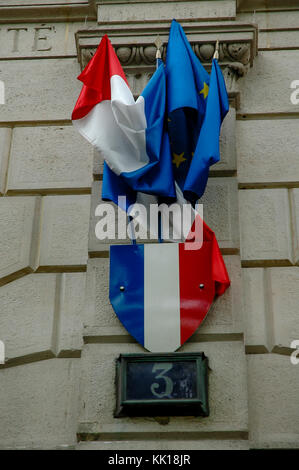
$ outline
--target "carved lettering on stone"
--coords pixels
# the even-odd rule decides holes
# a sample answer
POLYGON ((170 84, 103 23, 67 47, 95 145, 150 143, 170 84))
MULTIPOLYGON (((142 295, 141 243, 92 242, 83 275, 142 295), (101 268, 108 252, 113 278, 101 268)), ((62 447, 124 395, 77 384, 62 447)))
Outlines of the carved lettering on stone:
POLYGON ((20 32, 23 31, 28 31, 28 28, 20 27, 15 27, 13 28, 7 28, 7 32, 13 32, 13 39, 12 52, 19 52, 19 48, 20 32))
POLYGON ((52 45, 49 44, 49 40, 48 35, 43 32, 43 31, 47 30, 48 31, 52 31, 53 27, 49 26, 44 26, 42 27, 36 27, 34 28, 35 32, 34 37, 34 41, 32 49, 34 51, 49 51, 52 49, 52 45))
MULTIPOLYGON (((0 28, 0 36, 1 50, 0 52, 1 56, 14 55, 28 56, 38 52, 49 52, 56 48, 57 50, 57 41, 53 45, 53 36, 57 31, 56 26, 49 24, 42 24, 38 26, 25 25, 19 26, 10 25, 5 28, 0 28), (5 33, 7 37, 4 39, 5 33)), ((60 25, 60 34, 58 40, 60 43, 64 33, 60 25)))

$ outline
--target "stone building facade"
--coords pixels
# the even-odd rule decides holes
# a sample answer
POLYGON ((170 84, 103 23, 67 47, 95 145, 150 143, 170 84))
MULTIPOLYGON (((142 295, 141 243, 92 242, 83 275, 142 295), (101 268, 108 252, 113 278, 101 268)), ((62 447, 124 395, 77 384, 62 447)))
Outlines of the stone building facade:
POLYGON ((5 347, 5 363, 0 366, 0 448, 161 449, 210 449, 299 448, 299 365, 291 363, 292 341, 299 340, 299 127, 299 93, 299 4, 298 0, 20 0, 0 0, 0 79, 5 89, 0 106, 0 338, 5 347), (180 351, 204 351, 209 358, 211 370, 209 378, 210 416, 206 418, 185 417, 153 418, 114 418, 115 396, 115 361, 119 354, 144 351, 128 334, 115 316, 108 299, 109 244, 95 238, 95 208, 101 201, 102 160, 72 127, 70 117, 81 86, 76 78, 93 53, 102 35, 108 32, 134 92, 138 96, 154 69, 155 39, 160 34, 164 53, 172 17, 180 21, 198 57, 209 68, 217 39, 220 43, 220 60, 230 97, 230 111, 224 123, 221 138, 222 161, 212 168, 203 202, 205 219, 216 234, 232 281, 231 288, 216 301, 205 322, 180 351))

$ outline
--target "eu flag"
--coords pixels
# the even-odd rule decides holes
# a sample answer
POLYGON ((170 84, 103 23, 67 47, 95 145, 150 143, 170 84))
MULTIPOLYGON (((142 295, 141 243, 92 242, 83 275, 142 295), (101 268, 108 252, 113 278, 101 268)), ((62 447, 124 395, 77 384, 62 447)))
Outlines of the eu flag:
POLYGON ((221 124, 229 108, 228 98, 224 80, 217 60, 213 58, 211 75, 209 75, 196 56, 191 47, 180 24, 173 20, 171 26, 167 49, 166 66, 167 95, 168 131, 170 139, 174 177, 183 192, 185 198, 193 203, 201 197, 205 190, 209 172, 209 167, 220 159, 219 142, 221 124))

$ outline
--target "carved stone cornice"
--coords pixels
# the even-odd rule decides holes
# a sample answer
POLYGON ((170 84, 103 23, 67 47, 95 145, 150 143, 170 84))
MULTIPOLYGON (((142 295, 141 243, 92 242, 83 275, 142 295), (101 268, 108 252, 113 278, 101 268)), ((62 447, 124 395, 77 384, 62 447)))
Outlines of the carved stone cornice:
MULTIPOLYGON (((155 69, 155 61, 156 49, 154 42, 159 34, 162 42, 162 58, 165 59, 169 30, 170 25, 147 24, 143 26, 139 25, 126 25, 126 29, 117 25, 102 25, 96 29, 79 30, 75 33, 78 58, 81 68, 84 68, 93 55, 103 35, 108 34, 118 57, 126 73, 129 82, 135 95, 140 94, 155 69)), ((205 67, 209 70, 215 49, 216 41, 219 40, 219 61, 227 81, 228 91, 232 97, 236 94, 235 81, 245 74, 249 67, 253 65, 254 58, 257 54, 258 29, 256 25, 238 23, 234 22, 212 23, 182 23, 189 41, 195 53, 205 67)))
MULTIPOLYGON (((219 63, 223 65, 231 65, 235 62, 239 64, 240 75, 244 74, 245 70, 248 66, 252 66, 254 57, 257 55, 257 39, 258 33, 256 25, 224 22, 226 23, 220 24, 211 23, 205 24, 201 23, 197 25, 183 25, 185 31, 194 51, 204 65, 210 65, 214 53, 216 41, 219 40, 220 50, 220 54, 219 63)), ((154 42, 158 34, 161 38, 163 44, 162 49, 162 57, 165 57, 168 38, 169 26, 156 28, 151 25, 147 32, 133 26, 125 30, 108 25, 95 29, 79 30, 76 34, 76 40, 78 57, 81 67, 84 68, 94 53, 102 36, 107 33, 111 40, 120 61, 124 67, 134 65, 154 65, 156 48, 154 42)))

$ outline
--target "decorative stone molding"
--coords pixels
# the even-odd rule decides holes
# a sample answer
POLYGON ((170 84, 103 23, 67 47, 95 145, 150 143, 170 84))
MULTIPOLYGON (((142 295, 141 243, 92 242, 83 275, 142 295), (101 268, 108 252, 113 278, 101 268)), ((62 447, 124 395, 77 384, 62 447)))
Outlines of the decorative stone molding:
MULTIPOLYGON (((233 67, 240 76, 244 75, 248 65, 250 64, 250 43, 222 43, 219 47, 220 64, 224 62, 233 67)), ((140 65, 155 65, 156 46, 151 46, 134 45, 126 44, 115 48, 118 57, 123 67, 131 65, 139 66, 140 65)), ((215 51, 215 44, 205 44, 193 43, 191 45, 193 50, 202 63, 205 64, 210 63, 215 51)), ((84 68, 95 52, 96 48, 97 47, 81 48, 81 65, 84 68)), ((161 49, 162 59, 165 60, 166 56, 166 46, 162 46, 161 49)))
MULTIPOLYGON (((102 25, 96 29, 79 30, 75 35, 78 59, 82 69, 85 67, 95 52, 102 36, 107 33, 115 49, 117 55, 126 73, 131 87, 135 95, 139 95, 155 70, 155 63, 156 47, 154 43, 158 34, 162 43, 161 49, 162 57, 165 61, 169 29, 169 24, 143 25, 143 28, 140 24, 127 26, 125 30, 123 25, 102 25)), ((233 22, 186 23, 182 22, 186 34, 195 53, 205 67, 209 69, 215 49, 216 41, 219 40, 219 62, 224 72, 230 97, 237 96, 236 80, 243 76, 252 65, 254 58, 257 54, 257 39, 258 33, 256 25, 244 24, 233 22)))

